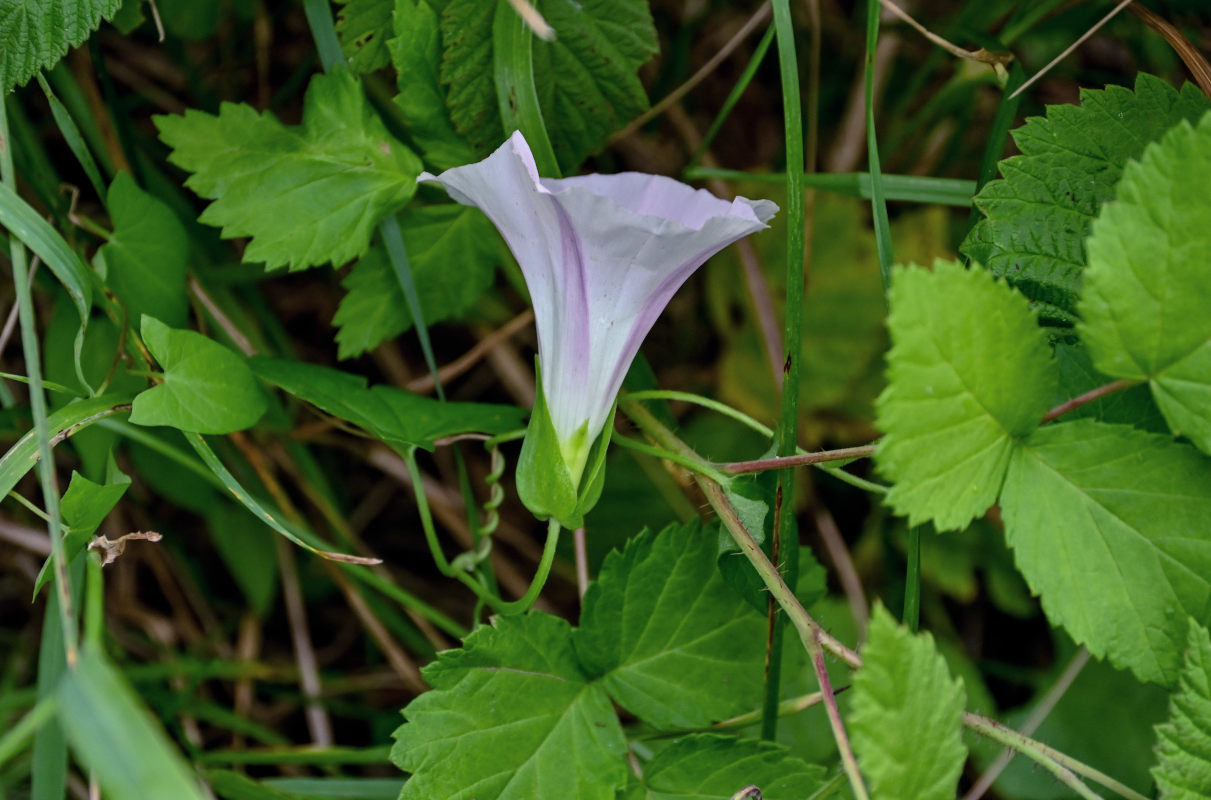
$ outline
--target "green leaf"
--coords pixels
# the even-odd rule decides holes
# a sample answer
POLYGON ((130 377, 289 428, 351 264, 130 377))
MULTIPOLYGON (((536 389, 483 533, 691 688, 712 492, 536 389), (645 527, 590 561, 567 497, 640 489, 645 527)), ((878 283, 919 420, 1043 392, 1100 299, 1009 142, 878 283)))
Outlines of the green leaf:
MULTIPOLYGON (((87 322, 92 302, 92 288, 91 275, 88 269, 59 233, 31 206, 6 185, 0 183, 0 225, 42 259, 69 294, 82 323, 87 322)), ((0 29, 2 29, 3 9, 0 7, 0 29)), ((0 96, 8 91, 0 89, 0 96)), ((5 51, 0 46, 0 54, 5 51)), ((4 55, 0 55, 1 65, 4 55)))
POLYGON ((584 675, 572 647, 570 626, 561 619, 540 612, 521 617, 500 617, 469 635, 461 649, 444 652, 421 672, 433 690, 414 699, 403 712, 408 721, 396 731, 391 761, 413 775, 405 784, 399 800, 532 800, 536 798, 576 798, 580 800, 612 800, 627 778, 625 739, 605 690, 584 675))
POLYGON ((975 198, 975 203, 985 216, 970 233, 960 250, 995 274, 1004 277, 1040 307, 1041 316, 1056 321, 1073 322, 1086 259, 1084 242, 1101 205, 1109 200, 1127 162, 1140 156, 1144 149, 1180 120, 1196 120, 1211 107, 1211 103, 1194 84, 1185 84, 1180 92, 1154 76, 1140 73, 1134 91, 1116 86, 1081 92, 1082 105, 1048 106, 1046 118, 1034 117, 1012 133, 1021 154, 1000 162, 1001 179, 990 181, 975 198))
POLYGON ((1007 541, 1014 550, 1016 564, 1053 624, 1061 625, 1090 652, 1134 673, 1141 680, 1170 685, 1176 680, 1186 640, 1187 615, 1203 620, 1211 592, 1211 538, 1204 522, 1211 517, 1211 462, 1192 448, 1155 434, 1085 420, 1041 427, 1013 456, 1001 499, 1007 541))
POLYGON ((341 69, 314 77, 305 97, 302 125, 287 128, 269 113, 259 114, 249 106, 224 103, 217 117, 191 109, 182 116, 155 117, 163 141, 173 149, 170 161, 194 173, 185 184, 203 197, 215 200, 198 219, 221 228, 225 237, 253 236, 243 256, 246 262, 264 261, 268 269, 285 266, 295 270, 332 261, 339 265, 364 254, 377 222, 401 208, 412 197, 422 164, 412 152, 392 138, 367 103, 356 77, 341 69))
MULTIPOLYGON (((659 51, 649 5, 645 0, 586 0, 576 3, 560 0, 542 0, 535 5, 556 32, 555 42, 533 41, 533 60, 536 89, 561 170, 571 174, 587 156, 600 149, 609 135, 647 107, 647 99, 636 71, 659 51)), ((504 136, 494 78, 493 21, 496 4, 472 0, 449 0, 441 11, 441 29, 444 48, 441 79, 448 89, 448 105, 455 128, 483 155, 498 145, 504 136)))
POLYGON ((105 659, 98 650, 83 649, 74 670, 67 671, 58 687, 59 720, 79 761, 98 781, 105 796, 114 800, 142 800, 153 797, 180 800, 202 800, 203 795, 188 768, 122 676, 105 659))
POLYGON ((1083 321, 1079 329, 1097 369, 1110 376, 1149 381, 1154 399, 1175 435, 1185 435, 1205 452, 1211 452, 1211 314, 1211 287, 1206 279, 1207 253, 1211 245, 1211 201, 1205 190, 1211 179, 1211 113, 1196 128, 1182 122, 1145 151, 1141 160, 1127 165, 1114 203, 1105 205, 1088 241, 1089 267, 1080 311, 1083 321))
MULTIPOLYGON (((124 494, 132 480, 118 468, 111 451, 108 461, 106 483, 98 484, 73 471, 68 488, 61 499, 60 511, 67 528, 63 543, 65 560, 69 563, 86 548, 98 527, 124 494)), ((48 557, 40 570, 36 580, 33 595, 37 596, 42 587, 51 577, 50 566, 52 560, 48 557)))
MULTIPOLYGON (((73 429, 90 424, 103 416, 107 416, 131 401, 130 395, 110 394, 71 403, 48 416, 47 429, 52 438, 69 429, 73 429)), ((36 431, 30 430, 0 457, 0 497, 6 496, 26 473, 38 462, 38 447, 36 431)))
MULTIPOLYGON (((425 322, 429 325, 464 314, 491 285, 498 256, 499 238, 489 220, 477 208, 453 204, 416 208, 401 217, 401 228, 425 322)), ((341 302, 333 321, 341 359, 357 356, 409 330, 413 324, 402 290, 384 248, 375 246, 360 260, 342 283, 348 292, 341 302)))
POLYGON ((72 48, 85 41, 104 19, 111 19, 121 4, 121 0, 9 0, 0 0, 0 97, 8 95, 14 86, 23 84, 38 71, 52 66, 72 48))
POLYGON ((624 800, 729 800, 739 791, 750 785, 758 786, 763 800, 802 800, 821 787, 826 771, 821 767, 807 764, 791 756, 785 747, 769 742, 725 736, 700 734, 681 738, 660 752, 644 767, 643 776, 626 796, 624 800))
POLYGON ((262 785, 282 791, 300 795, 312 800, 319 800, 323 798, 346 798, 350 800, 397 800, 404 781, 400 778, 305 778, 282 777, 284 778, 268 778, 262 781, 262 785))
POLYGON ((189 304, 186 292, 186 279, 189 245, 184 227, 169 207, 140 188, 128 172, 122 171, 116 176, 108 193, 108 206, 114 225, 113 235, 97 252, 96 258, 103 271, 106 283, 124 303, 129 320, 140 319, 143 314, 153 314, 171 327, 183 327, 188 321, 189 304))
POLYGON ((417 447, 432 450, 436 439, 468 432, 496 434, 521 428, 524 412, 516 407, 490 404, 444 402, 383 385, 367 388, 366 378, 330 368, 277 358, 255 357, 251 362, 253 370, 262 379, 334 416, 357 425, 386 443, 404 448, 417 447))
POLYGON ((243 775, 229 770, 207 770, 206 777, 215 793, 223 800, 293 800, 293 796, 281 792, 266 786, 243 775))
POLYGON ((248 365, 246 359, 197 332, 170 328, 155 318, 143 315, 141 327, 142 335, 147 347, 164 371, 163 382, 144 391, 135 397, 130 418, 131 423, 145 426, 166 425, 184 431, 213 434, 225 434, 251 427, 260 419, 267 407, 266 399, 248 365))
POLYGON ((576 650, 587 673, 600 680, 612 698, 634 715, 658 729, 700 728, 759 706, 761 697, 765 634, 765 621, 729 586, 715 566, 719 546, 714 532, 698 522, 668 526, 657 535, 648 530, 628 542, 624 551, 611 553, 585 596, 580 628, 573 635, 576 650))
POLYGON ((386 42, 391 31, 394 0, 338 0, 340 7, 335 25, 335 29, 345 56, 348 60, 350 69, 356 73, 373 72, 386 66, 389 60, 386 42))
POLYGON ((1035 429, 1055 391, 1056 373, 1047 342, 1024 298, 979 269, 966 270, 956 263, 938 261, 931 272, 916 266, 895 269, 890 295, 889 325, 893 346, 888 356, 888 386, 877 402, 878 426, 886 434, 879 443, 876 456, 880 469, 896 482, 886 501, 913 526, 931 519, 939 530, 960 530, 995 501, 1016 441, 1035 429))
POLYGON ((394 100, 403 113, 404 123, 412 141, 420 148, 424 160, 439 171, 474 161, 476 153, 455 130, 448 111, 445 92, 440 82, 439 72, 442 59, 442 47, 439 15, 431 5, 423 0, 396 0, 394 18, 395 36, 386 43, 397 72, 399 93, 394 100))
POLYGON ((895 622, 883 606, 876 606, 871 618, 867 643, 862 647, 863 665, 854 675, 849 731, 860 768, 866 777, 874 800, 953 800, 968 751, 961 738, 961 721, 966 697, 961 681, 952 678, 929 633, 914 635, 895 622))
POLYGON ((1188 629, 1188 644, 1177 692, 1172 696, 1168 721, 1156 728, 1158 739, 1157 751, 1159 759, 1153 773, 1162 800, 1204 800, 1211 785, 1211 639, 1206 628, 1192 622, 1188 629))

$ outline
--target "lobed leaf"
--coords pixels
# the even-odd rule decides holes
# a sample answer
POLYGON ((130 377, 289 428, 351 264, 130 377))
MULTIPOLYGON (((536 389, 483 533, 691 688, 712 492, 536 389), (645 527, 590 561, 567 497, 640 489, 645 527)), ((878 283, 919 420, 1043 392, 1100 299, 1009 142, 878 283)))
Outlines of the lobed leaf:
POLYGON ((393 25, 394 0, 337 0, 340 5, 335 24, 335 29, 344 54, 348 60, 350 69, 356 73, 373 72, 389 64, 387 44, 393 25))
POLYGON ((412 775, 405 784, 399 800, 531 800, 535 798, 576 798, 580 800, 613 800, 626 781, 625 742, 616 714, 603 688, 583 674, 572 647, 570 625, 558 618, 538 612, 522 617, 502 617, 470 634, 461 649, 446 651, 421 672, 433 690, 414 699, 403 712, 408 721, 395 732, 392 762, 412 775))
POLYGON ((424 0, 396 0, 394 16, 394 37, 388 40, 387 47, 396 70, 399 91, 394 101, 402 112, 404 124, 413 142, 418 146, 425 161, 439 171, 476 161, 474 151, 455 129, 448 112, 446 94, 439 76, 442 54, 440 19, 436 10, 424 0))
MULTIPOLYGON (((466 313, 491 285, 498 256, 499 238, 489 220, 477 208, 452 204, 416 208, 401 217, 401 228, 425 323, 429 325, 466 313)), ((409 330, 413 324, 402 289, 384 248, 375 246, 360 260, 342 282, 348 293, 341 301, 333 321, 337 328, 338 356, 343 359, 359 355, 409 330)))
POLYGON ((766 624, 725 580, 716 567, 718 536, 697 522, 669 526, 657 534, 647 530, 628 542, 624 551, 608 555, 596 580, 585 595, 580 627, 573 635, 576 650, 587 674, 599 679, 614 700, 648 724, 661 729, 701 728, 760 705, 766 624))
POLYGON ((1001 499, 1006 535, 1021 574, 1040 599, 1048 618, 1096 655, 1134 673, 1141 680, 1170 685, 1176 680, 1186 639, 1187 615, 1202 620, 1211 596, 1211 539, 1205 523, 1211 516, 1211 461, 1190 447, 1124 426, 1081 420, 1040 428, 1014 453, 1001 499))
POLYGON ((932 272, 916 266, 896 269, 892 278, 889 324, 893 345, 888 357, 888 385, 877 402, 877 425, 885 434, 875 453, 880 469, 896 482, 886 500, 898 514, 907 515, 912 526, 931 519, 939 530, 960 530, 994 503, 1016 442, 1036 428, 1054 393, 1057 379, 1048 344, 1024 298, 979 269, 966 270, 955 262, 937 262, 932 272))
POLYGON ((1100 207, 1110 198, 1128 160, 1139 157, 1149 143, 1157 140, 1171 126, 1184 119, 1194 121, 1211 107, 1211 101, 1190 83, 1178 91, 1157 77, 1140 73, 1133 91, 1119 86, 1081 92, 1081 105, 1049 105, 1045 117, 1034 117, 1012 134, 1022 154, 1000 161, 1001 178, 989 182, 973 200, 985 217, 972 229, 960 251, 1008 281, 1035 303, 1042 318, 1067 324, 1074 321, 1086 259, 1084 243, 1100 207))
POLYGON ((113 235, 98 251, 95 257, 107 284, 124 303, 128 319, 137 320, 144 314, 153 315, 171 327, 182 327, 188 323, 189 304, 186 289, 186 279, 189 245, 184 226, 167 205, 141 189, 129 173, 124 171, 115 176, 107 195, 107 204, 114 226, 113 235))
POLYGON ((1172 696, 1168 721, 1156 727, 1158 738, 1157 752, 1159 760, 1152 772, 1162 800, 1204 800, 1211 785, 1211 637, 1203 626, 1191 623, 1188 628, 1188 643, 1176 693, 1172 696))
POLYGON ((1211 248, 1211 201, 1205 189, 1211 182, 1211 117, 1209 113, 1196 128, 1183 121, 1145 151, 1141 160, 1128 165, 1119 184, 1115 202, 1104 207, 1088 241, 1089 267, 1080 311, 1083 321, 1079 329, 1097 369, 1110 376, 1148 381, 1157 405, 1175 435, 1184 435, 1205 452, 1211 452, 1211 314, 1211 283, 1207 279, 1207 253, 1211 248))
MULTIPOLYGON (((535 5, 557 33, 554 42, 533 41, 533 59, 536 90, 560 168, 572 173, 588 155, 600 149, 609 135, 647 107, 647 98, 636 71, 659 51, 649 5, 645 0, 539 0, 535 5)), ((493 23, 495 4, 472 0, 449 0, 441 10, 441 29, 444 53, 441 72, 453 124, 480 155, 486 155, 505 138, 494 79, 493 23)))
POLYGON ((961 738, 961 719, 966 700, 962 681, 952 678, 929 633, 914 635, 894 621, 884 607, 878 605, 871 616, 867 642, 862 648, 863 664, 853 677, 852 708, 848 726, 860 769, 867 779, 873 800, 953 800, 968 751, 961 738))
POLYGON ((122 4, 122 0, 0 0, 0 97, 7 96, 14 86, 23 84, 38 71, 52 66, 72 48, 85 41, 104 19, 111 19, 122 4))
POLYGON ((302 125, 288 128, 268 113, 260 114, 247 105, 223 103, 218 117, 191 109, 182 116, 161 116, 154 118, 162 140, 173 149, 169 160, 194 174, 184 184, 203 197, 214 200, 198 218, 204 223, 220 226, 225 237, 252 236, 244 255, 244 261, 263 261, 269 269, 287 265, 293 271, 328 262, 342 264, 365 253, 376 224, 399 209, 413 196, 422 163, 408 148, 392 138, 368 104, 356 78, 340 68, 330 74, 314 76, 305 96, 302 125))

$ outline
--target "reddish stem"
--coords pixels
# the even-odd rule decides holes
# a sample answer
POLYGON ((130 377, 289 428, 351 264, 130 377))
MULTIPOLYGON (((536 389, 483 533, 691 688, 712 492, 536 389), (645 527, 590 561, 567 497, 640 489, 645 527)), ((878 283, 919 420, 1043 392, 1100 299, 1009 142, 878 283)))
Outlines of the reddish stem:
POLYGON ((1039 424, 1045 424, 1077 408, 1092 402, 1112 393, 1137 385, 1141 381, 1128 379, 1120 379, 1096 388, 1058 405, 1050 410, 1042 418, 1039 424))

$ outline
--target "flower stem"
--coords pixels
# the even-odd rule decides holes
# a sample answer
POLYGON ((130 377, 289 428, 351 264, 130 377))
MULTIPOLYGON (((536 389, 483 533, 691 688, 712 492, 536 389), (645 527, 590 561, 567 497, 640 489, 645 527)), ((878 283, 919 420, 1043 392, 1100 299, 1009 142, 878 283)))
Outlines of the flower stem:
POLYGON ((486 603, 496 612, 507 615, 524 613, 534 603, 545 584, 552 566, 561 528, 554 518, 549 521, 547 537, 536 573, 529 587, 522 597, 514 601, 505 601, 464 571, 451 565, 444 554, 438 541, 433 519, 423 487, 423 481, 414 454, 409 453, 405 460, 411 479, 412 486, 427 543, 439 571, 444 575, 458 580, 465 585, 481 600, 486 603))

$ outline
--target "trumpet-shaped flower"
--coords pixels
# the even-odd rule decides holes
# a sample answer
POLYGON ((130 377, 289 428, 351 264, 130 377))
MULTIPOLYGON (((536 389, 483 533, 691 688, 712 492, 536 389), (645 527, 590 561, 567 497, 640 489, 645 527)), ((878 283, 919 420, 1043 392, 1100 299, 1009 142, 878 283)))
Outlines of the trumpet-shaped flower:
POLYGON ((477 163, 451 169, 438 176, 422 173, 418 180, 440 182, 457 202, 481 208, 499 230, 520 265, 531 295, 536 321, 541 380, 540 402, 536 404, 535 418, 545 409, 572 486, 579 486, 592 447, 608 421, 624 377, 648 331, 676 291, 695 270, 723 247, 766 226, 778 209, 771 201, 740 198, 729 202, 664 176, 630 172, 612 175, 595 174, 559 179, 540 178, 528 144, 517 131, 492 155, 477 163))

